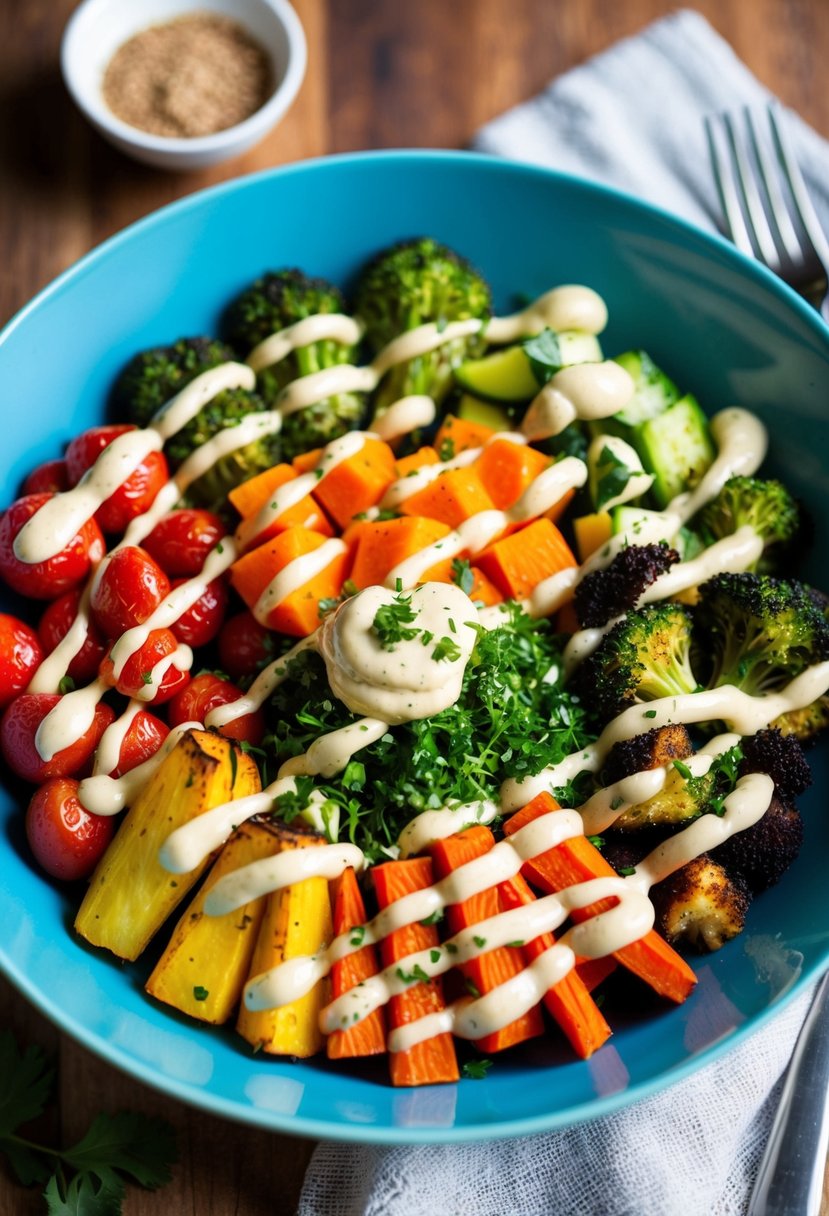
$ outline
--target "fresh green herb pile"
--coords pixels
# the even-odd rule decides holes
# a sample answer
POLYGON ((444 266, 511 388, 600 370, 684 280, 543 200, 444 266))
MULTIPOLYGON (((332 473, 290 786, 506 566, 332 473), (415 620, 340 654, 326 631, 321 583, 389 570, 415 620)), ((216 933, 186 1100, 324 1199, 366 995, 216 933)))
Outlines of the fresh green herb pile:
POLYGON ((0 1151, 23 1186, 46 1185, 43 1194, 49 1216, 119 1216, 128 1181, 153 1190, 170 1181, 170 1167, 177 1157, 173 1130, 165 1122, 136 1113, 124 1112, 97 1116, 81 1140, 71 1147, 58 1149, 42 1145, 20 1135, 18 1130, 38 1117, 47 1108, 55 1072, 44 1053, 37 1047, 19 1048, 9 1031, 0 1033, 0 1151))
MULTIPOLYGON (((372 861, 382 858, 411 817, 426 809, 496 797, 503 779, 529 777, 587 743, 586 717, 577 699, 561 683, 561 642, 545 620, 532 620, 515 604, 504 612, 504 626, 480 634, 465 674, 462 692, 457 703, 430 718, 392 727, 382 738, 363 750, 332 783, 321 785, 316 778, 296 778, 297 792, 279 797, 275 809, 280 818, 290 820, 305 808, 312 788, 319 789, 340 813, 340 836, 358 844, 372 861)), ((275 693, 270 706, 271 732, 264 747, 276 765, 306 750, 320 736, 357 720, 330 692, 323 661, 313 651, 304 651, 289 663, 288 677, 275 693)), ((402 637, 411 626, 401 615, 382 623, 402 637)))

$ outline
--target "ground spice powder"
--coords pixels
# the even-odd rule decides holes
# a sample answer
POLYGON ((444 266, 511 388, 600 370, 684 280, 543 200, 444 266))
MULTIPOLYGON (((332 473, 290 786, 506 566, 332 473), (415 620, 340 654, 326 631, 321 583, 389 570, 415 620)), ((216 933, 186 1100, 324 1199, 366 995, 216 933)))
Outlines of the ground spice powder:
POLYGON ((155 135, 176 138, 191 138, 215 133, 242 122, 263 105, 273 89, 273 69, 267 53, 239 23, 210 12, 195 12, 137 33, 117 50, 104 71, 103 100, 120 120, 155 135))

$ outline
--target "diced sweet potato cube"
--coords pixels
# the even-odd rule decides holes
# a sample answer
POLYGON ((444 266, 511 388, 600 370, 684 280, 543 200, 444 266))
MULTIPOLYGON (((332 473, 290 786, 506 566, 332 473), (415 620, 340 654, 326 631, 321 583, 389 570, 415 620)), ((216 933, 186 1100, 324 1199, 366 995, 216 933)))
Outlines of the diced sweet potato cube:
POLYGON ((404 501, 399 508, 404 515, 420 515, 440 520, 453 528, 479 512, 493 509, 494 505, 481 480, 477 470, 472 466, 455 469, 443 473, 428 485, 404 501))
POLYGON ((396 461, 396 478, 401 479, 420 468, 438 463, 439 459, 438 454, 434 447, 423 446, 418 451, 396 461))
MULTIPOLYGON (((253 519, 261 509, 274 500, 274 495, 284 485, 297 479, 297 474, 291 465, 282 463, 264 471, 230 491, 229 498, 243 520, 253 519)), ((262 543, 290 527, 300 526, 314 530, 326 536, 333 536, 333 529, 325 514, 309 493, 283 511, 263 530, 255 536, 245 537, 247 548, 253 543, 262 543)))
POLYGON ((576 566, 576 560, 556 526, 548 519, 539 519, 518 531, 497 541, 476 558, 476 564, 506 597, 521 600, 527 597, 538 583, 566 568, 576 566))
POLYGON ((392 569, 407 558, 446 536, 450 530, 446 524, 426 517, 402 517, 386 521, 362 522, 355 526, 355 532, 350 534, 354 540, 354 558, 350 577, 358 588, 381 584, 392 569))
POLYGON ((292 527, 240 558, 231 568, 231 583, 251 610, 259 609, 258 618, 270 628, 295 636, 307 636, 319 625, 319 600, 338 596, 348 573, 349 555, 345 548, 315 532, 301 527, 292 527), (302 584, 271 606, 260 603, 262 596, 273 581, 291 562, 312 552, 326 544, 332 552, 330 560, 302 584))
POLYGON ((550 459, 527 444, 521 444, 502 439, 495 439, 485 447, 475 463, 475 467, 486 490, 497 508, 505 509, 513 505, 530 485, 550 463, 550 459))
POLYGON ((435 437, 434 446, 442 459, 449 459, 466 450, 483 446, 496 432, 490 427, 473 421, 448 414, 443 421, 435 437))
POLYGON ((336 465, 321 478, 313 493, 316 500, 341 529, 345 528, 355 516, 376 505, 395 477, 395 456, 389 445, 377 439, 367 438, 359 450, 336 465))

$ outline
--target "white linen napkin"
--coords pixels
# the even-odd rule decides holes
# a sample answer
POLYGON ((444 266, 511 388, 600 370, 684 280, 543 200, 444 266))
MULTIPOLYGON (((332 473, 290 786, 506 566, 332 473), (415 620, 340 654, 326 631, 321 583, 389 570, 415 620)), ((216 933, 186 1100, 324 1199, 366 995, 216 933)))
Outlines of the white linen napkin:
MULTIPOLYGON (((497 1143, 386 1148, 324 1143, 316 1149, 306 1176, 298 1216, 734 1216, 743 1212, 776 1105, 780 1082, 811 998, 811 990, 788 1005, 779 1016, 728 1055, 659 1095, 612 1116, 568 1130, 497 1143)), ((711 231, 721 226, 719 204, 709 170, 702 115, 768 100, 770 95, 698 13, 681 10, 554 81, 543 94, 488 124, 473 142, 477 150, 536 163, 604 181, 660 205, 711 231)), ((822 222, 829 223, 829 145, 794 115, 790 115, 791 132, 801 167, 822 222)))

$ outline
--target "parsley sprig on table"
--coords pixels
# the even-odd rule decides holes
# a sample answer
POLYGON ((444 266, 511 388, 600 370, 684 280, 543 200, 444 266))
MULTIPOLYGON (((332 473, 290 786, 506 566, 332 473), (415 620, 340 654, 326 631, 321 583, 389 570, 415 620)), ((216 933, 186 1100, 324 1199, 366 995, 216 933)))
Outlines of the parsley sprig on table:
POLYGON ((0 1032, 0 1149, 22 1186, 45 1184, 44 1197, 49 1216, 119 1216, 129 1179, 148 1189, 155 1189, 171 1180, 170 1166, 176 1159, 174 1132, 166 1122, 134 1113, 97 1116, 81 1140, 70 1148, 56 1149, 33 1142, 19 1135, 17 1130, 43 1113, 51 1093, 54 1071, 45 1054, 33 1045, 21 1051, 10 1032, 0 1032))
MULTIPOLYGON (((298 796, 281 796, 275 809, 286 820, 302 812, 312 785, 340 809, 341 835, 359 844, 373 861, 382 857, 414 814, 452 802, 465 803, 496 796, 504 778, 530 776, 587 743, 582 706, 560 684, 561 644, 546 621, 533 620, 514 604, 504 613, 504 627, 481 633, 466 671, 459 701, 433 717, 396 726, 357 754, 342 774, 325 784, 308 778, 298 796)), ((277 689, 270 706, 272 732, 265 744, 277 763, 305 751, 319 736, 357 720, 330 692, 322 660, 313 651, 304 651, 291 662, 289 678, 277 689)))

